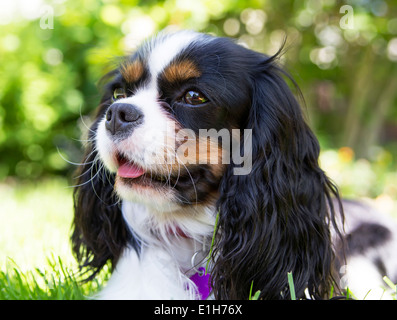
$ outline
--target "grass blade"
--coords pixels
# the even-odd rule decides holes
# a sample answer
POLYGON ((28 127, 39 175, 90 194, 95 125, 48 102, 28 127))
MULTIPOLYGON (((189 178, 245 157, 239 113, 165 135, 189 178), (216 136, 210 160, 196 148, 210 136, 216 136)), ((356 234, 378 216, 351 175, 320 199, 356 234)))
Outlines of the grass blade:
POLYGON ((215 240, 216 232, 219 220, 219 212, 218 212, 216 217, 214 229, 211 244, 210 251, 208 256, 206 265, 205 270, 205 274, 209 273, 208 272, 208 269, 212 254, 213 250, 213 248, 215 240))
POLYGON ((252 280, 250 288, 249 297, 249 298, 247 299, 252 300, 252 292, 253 286, 253 282, 252 280))
POLYGON ((290 292, 291 298, 291 300, 296 300, 294 284, 293 279, 292 272, 288 272, 288 280, 290 292))
POLYGON ((393 289, 394 292, 396 292, 397 286, 386 276, 384 276, 383 279, 386 284, 392 289, 393 289))
POLYGON ((252 298, 252 300, 259 300, 259 298, 261 291, 259 290, 257 290, 252 298))
POLYGON ((259 290, 256 291, 253 297, 252 294, 253 286, 253 282, 252 280, 249 294, 249 300, 259 300, 259 298, 261 291, 259 290))

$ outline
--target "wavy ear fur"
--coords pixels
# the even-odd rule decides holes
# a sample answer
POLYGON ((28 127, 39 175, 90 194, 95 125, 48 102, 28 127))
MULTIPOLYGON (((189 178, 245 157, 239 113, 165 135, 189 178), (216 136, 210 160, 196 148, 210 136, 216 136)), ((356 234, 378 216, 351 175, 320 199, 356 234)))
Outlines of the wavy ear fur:
POLYGON ((262 56, 261 61, 251 76, 252 101, 246 128, 252 129, 252 171, 247 175, 233 175, 233 164, 229 166, 220 186, 220 197, 217 204, 220 215, 213 257, 214 263, 212 278, 215 297, 219 299, 247 299, 253 283, 253 292, 261 291, 260 298, 269 299, 290 299, 287 273, 292 272, 297 297, 304 297, 304 289, 308 288, 310 295, 316 297, 326 297, 332 283, 332 265, 334 257, 330 234, 330 224, 335 227, 335 213, 331 198, 335 197, 340 203, 338 191, 318 165, 319 144, 313 133, 305 122, 299 105, 282 77, 286 73, 274 62, 278 55, 268 58, 262 56))
POLYGON ((78 181, 74 193, 74 211, 73 232, 71 238, 73 251, 79 263, 81 268, 87 268, 90 273, 87 280, 91 280, 103 267, 109 261, 115 265, 123 250, 128 244, 137 247, 122 216, 118 201, 113 189, 115 176, 105 170, 99 159, 95 146, 95 134, 98 124, 110 103, 111 102, 106 99, 107 94, 98 108, 96 120, 89 131, 89 137, 83 161, 83 165, 78 169, 77 175, 78 181))

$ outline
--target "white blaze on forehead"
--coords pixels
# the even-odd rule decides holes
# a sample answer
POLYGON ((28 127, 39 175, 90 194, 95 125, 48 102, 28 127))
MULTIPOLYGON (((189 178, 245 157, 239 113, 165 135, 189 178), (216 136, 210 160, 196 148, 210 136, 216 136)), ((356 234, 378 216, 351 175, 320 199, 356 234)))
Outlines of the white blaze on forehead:
POLYGON ((115 157, 117 151, 122 154, 143 167, 146 168, 153 164, 153 160, 162 161, 165 154, 163 149, 167 150, 167 158, 169 150, 173 151, 174 145, 169 145, 169 139, 165 140, 169 133, 174 133, 175 129, 175 123, 171 121, 167 114, 160 105, 158 101, 159 95, 157 84, 157 80, 159 75, 183 50, 196 41, 205 42, 211 41, 212 38, 206 37, 199 33, 191 31, 183 31, 172 34, 161 34, 150 42, 144 48, 151 78, 150 83, 141 87, 131 96, 126 98, 118 99, 116 103, 124 103, 132 105, 140 109, 144 115, 143 119, 143 123, 136 127, 128 138, 118 141, 114 141, 109 135, 105 127, 106 117, 103 118, 98 128, 97 139, 97 146, 99 153, 107 168, 114 173, 117 169, 117 160, 115 157))
POLYGON ((152 77, 152 79, 156 79, 160 72, 161 72, 171 63, 174 58, 193 42, 201 36, 200 34, 192 31, 184 31, 173 34, 167 35, 161 35, 160 37, 156 38, 149 58, 148 63, 152 77))

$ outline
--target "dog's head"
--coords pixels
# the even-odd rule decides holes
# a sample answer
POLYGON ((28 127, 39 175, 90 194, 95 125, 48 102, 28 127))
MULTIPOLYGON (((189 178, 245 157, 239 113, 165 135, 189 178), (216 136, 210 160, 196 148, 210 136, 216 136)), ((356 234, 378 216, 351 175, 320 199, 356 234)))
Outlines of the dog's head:
POLYGON ((227 39, 185 31, 156 37, 144 44, 132 55, 124 58, 111 74, 89 135, 89 140, 75 195, 75 214, 73 240, 75 253, 82 264, 98 271, 109 260, 116 262, 123 248, 128 245, 139 247, 120 213, 119 201, 142 203, 155 220, 172 222, 186 234, 193 237, 201 231, 184 229, 184 224, 178 225, 178 221, 201 219, 198 208, 212 208, 213 217, 219 211, 219 220, 213 255, 212 279, 215 296, 219 298, 247 298, 251 284, 262 293, 262 297, 277 298, 288 296, 287 272, 293 271, 297 293, 300 297, 307 286, 312 295, 323 295, 329 288, 333 253, 330 243, 329 224, 335 219, 331 196, 338 196, 336 190, 318 165, 319 144, 303 118, 299 105, 282 77, 285 73, 276 63, 277 55, 271 57, 249 50, 227 39))
POLYGON ((211 204, 217 197, 219 183, 230 157, 231 132, 233 128, 244 128, 250 104, 250 75, 245 71, 253 67, 250 61, 244 61, 243 56, 249 51, 224 39, 220 40, 192 32, 181 32, 176 34, 157 37, 143 46, 133 55, 125 59, 109 85, 102 104, 104 106, 98 116, 98 127, 96 131, 95 142, 101 160, 110 172, 116 174, 115 190, 121 198, 144 203, 155 211, 174 211, 187 206, 211 204), (218 140, 222 139, 224 133, 223 149, 218 140))

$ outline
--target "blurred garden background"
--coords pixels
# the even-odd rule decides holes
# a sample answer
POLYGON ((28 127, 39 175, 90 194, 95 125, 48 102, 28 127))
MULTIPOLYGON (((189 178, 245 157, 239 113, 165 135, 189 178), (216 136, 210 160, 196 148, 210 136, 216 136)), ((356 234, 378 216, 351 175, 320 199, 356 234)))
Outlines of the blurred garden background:
POLYGON ((373 204, 386 212, 397 215, 397 0, 307 0, 303 1, 279 0, 79 0, 0 0, 0 270, 6 270, 16 263, 22 271, 46 267, 48 255, 61 256, 63 263, 75 268, 68 241, 72 216, 73 170, 81 158, 82 137, 91 120, 90 115, 99 101, 97 83, 101 76, 111 69, 115 58, 133 51, 142 40, 165 28, 172 30, 189 29, 235 38, 242 45, 269 54, 276 53, 286 35, 288 49, 281 60, 300 86, 306 101, 305 113, 322 146, 321 165, 340 187, 344 197, 369 199, 373 204))

